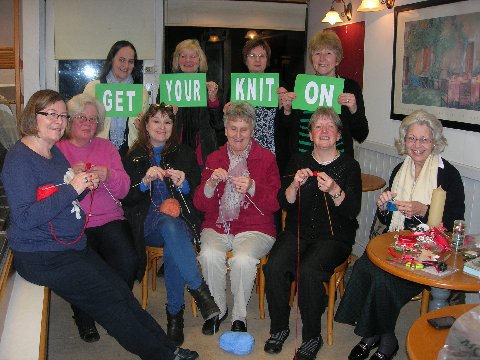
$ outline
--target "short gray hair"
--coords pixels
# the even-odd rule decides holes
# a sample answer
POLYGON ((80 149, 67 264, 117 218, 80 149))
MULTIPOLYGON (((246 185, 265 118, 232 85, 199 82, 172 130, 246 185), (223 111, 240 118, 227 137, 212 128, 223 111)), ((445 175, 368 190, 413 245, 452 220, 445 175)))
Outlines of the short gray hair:
POLYGON ((432 154, 441 154, 447 145, 447 141, 443 133, 443 127, 440 121, 433 115, 422 109, 413 112, 404 118, 399 127, 399 138, 395 140, 395 146, 399 154, 402 155, 407 153, 406 142, 406 135, 411 125, 415 124, 427 126, 432 132, 433 140, 432 138, 433 146, 432 154))
POLYGON ((67 125, 65 136, 70 139, 71 135, 71 125, 74 116, 84 111, 86 105, 93 105, 96 109, 98 118, 98 122, 95 135, 97 135, 102 131, 104 127, 105 113, 105 108, 103 104, 94 97, 84 93, 75 96, 70 99, 67 103, 67 108, 68 112, 71 117, 67 125))
POLYGON ((339 116, 332 107, 322 106, 318 107, 312 115, 308 124, 308 128, 310 132, 311 131, 313 124, 321 117, 326 117, 331 119, 334 123, 338 131, 341 132, 343 128, 343 124, 339 116))
POLYGON ((245 101, 240 101, 236 102, 232 102, 225 112, 224 117, 224 125, 226 126, 228 121, 233 120, 237 118, 240 118, 248 123, 252 126, 252 129, 254 129, 256 124, 256 115, 254 107, 245 101))

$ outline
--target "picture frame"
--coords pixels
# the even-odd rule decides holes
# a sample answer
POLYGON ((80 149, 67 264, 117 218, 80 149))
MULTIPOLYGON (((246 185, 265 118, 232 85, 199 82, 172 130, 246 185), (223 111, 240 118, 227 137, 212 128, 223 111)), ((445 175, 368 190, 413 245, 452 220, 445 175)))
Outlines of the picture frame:
POLYGON ((391 102, 391 119, 401 120, 407 115, 416 110, 423 109, 437 116, 445 127, 480 132, 480 36, 480 0, 429 0, 421 2, 395 7, 394 12, 394 37, 391 102))

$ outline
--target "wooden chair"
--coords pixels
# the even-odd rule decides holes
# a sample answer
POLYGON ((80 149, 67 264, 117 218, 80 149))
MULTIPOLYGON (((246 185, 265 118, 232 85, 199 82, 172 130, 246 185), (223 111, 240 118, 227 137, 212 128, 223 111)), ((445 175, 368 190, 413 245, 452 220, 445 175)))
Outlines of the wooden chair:
MULTIPOLYGON (((332 346, 333 342, 333 331, 334 311, 336 292, 338 288, 341 299, 345 291, 344 282, 344 278, 346 270, 348 266, 351 261, 351 257, 348 257, 343 263, 337 266, 334 270, 334 272, 330 278, 328 283, 323 282, 323 286, 325 287, 328 297, 327 327, 327 344, 332 346)), ((296 283, 294 280, 291 285, 290 306, 294 305, 293 304, 296 291, 296 283)))
MULTIPOLYGON (((147 263, 145 272, 144 276, 142 280, 142 301, 141 305, 144 310, 146 309, 148 298, 148 273, 151 268, 152 284, 152 290, 155 291, 156 289, 157 264, 157 260, 163 256, 163 248, 159 247, 147 246, 146 249, 147 263)), ((191 302, 192 312, 196 313, 196 306, 193 297, 191 297, 191 302)))
POLYGON ((148 297, 148 273, 151 268, 152 270, 152 290, 155 291, 156 289, 157 262, 158 258, 163 257, 163 247, 156 247, 146 246, 146 253, 147 261, 145 273, 142 282, 142 307, 145 311, 147 305, 148 297))
MULTIPOLYGON (((263 265, 267 264, 267 256, 263 256, 260 260, 260 262, 257 266, 256 283, 256 291, 259 297, 259 305, 260 319, 265 319, 265 278, 263 270, 263 265)), ((194 302, 192 305, 192 312, 194 317, 198 316, 197 315, 197 308, 194 302)), ((227 252, 226 260, 230 259, 233 255, 232 250, 227 252)), ((229 271, 229 268, 226 269, 229 271)))

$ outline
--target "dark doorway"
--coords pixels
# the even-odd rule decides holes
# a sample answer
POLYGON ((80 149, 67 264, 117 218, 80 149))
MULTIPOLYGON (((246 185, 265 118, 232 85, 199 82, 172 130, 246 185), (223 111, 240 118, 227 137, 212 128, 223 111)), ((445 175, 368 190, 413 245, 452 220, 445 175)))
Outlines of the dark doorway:
POLYGON ((230 74, 236 72, 248 72, 243 62, 241 53, 246 40, 245 36, 248 30, 255 30, 259 36, 268 42, 272 51, 270 66, 266 72, 279 72, 281 82, 286 86, 289 91, 293 91, 296 74, 305 73, 305 47, 306 41, 305 32, 276 30, 236 29, 192 27, 165 27, 165 72, 170 74, 172 55, 178 42, 191 38, 198 40, 206 54, 208 61, 207 79, 218 83, 222 92, 223 102, 228 101, 227 96, 230 83, 230 74), (214 42, 209 41, 212 35, 218 36, 218 41, 214 42))

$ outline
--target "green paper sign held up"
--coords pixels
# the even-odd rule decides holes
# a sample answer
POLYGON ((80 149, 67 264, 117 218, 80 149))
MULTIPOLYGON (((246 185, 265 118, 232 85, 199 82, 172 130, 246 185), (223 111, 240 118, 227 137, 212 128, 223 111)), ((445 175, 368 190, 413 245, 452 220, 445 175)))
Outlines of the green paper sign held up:
POLYGON ((105 117, 125 117, 136 116, 142 111, 143 99, 143 84, 97 84, 95 87, 95 96, 105 107, 106 112, 105 117))
POLYGON ((294 89, 294 91, 298 96, 292 101, 292 108, 295 109, 314 111, 320 106, 327 106, 332 107, 337 113, 341 113, 341 106, 337 100, 339 95, 343 93, 344 83, 344 79, 340 78, 313 75, 299 74, 296 78, 294 89))
POLYGON ((176 74, 161 74, 159 83, 160 101, 170 105, 175 105, 179 107, 207 107, 206 73, 178 73, 176 74))
POLYGON ((231 73, 231 101, 246 101, 253 106, 274 107, 278 107, 278 97, 277 90, 279 86, 279 73, 231 73))

